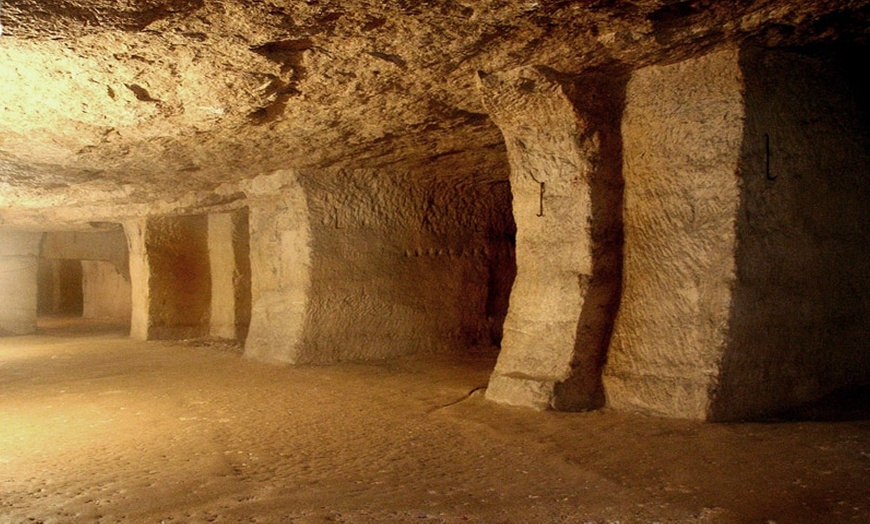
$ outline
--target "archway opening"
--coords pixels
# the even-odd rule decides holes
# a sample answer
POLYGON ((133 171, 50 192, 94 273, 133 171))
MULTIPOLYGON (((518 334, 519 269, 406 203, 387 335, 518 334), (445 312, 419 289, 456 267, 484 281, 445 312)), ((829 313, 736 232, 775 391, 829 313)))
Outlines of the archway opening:
POLYGON ((104 331, 123 331, 129 327, 131 310, 131 290, 126 241, 119 225, 108 228, 102 228, 98 231, 53 231, 44 233, 39 252, 37 283, 37 326, 40 331, 57 335, 76 334, 88 334, 104 331))

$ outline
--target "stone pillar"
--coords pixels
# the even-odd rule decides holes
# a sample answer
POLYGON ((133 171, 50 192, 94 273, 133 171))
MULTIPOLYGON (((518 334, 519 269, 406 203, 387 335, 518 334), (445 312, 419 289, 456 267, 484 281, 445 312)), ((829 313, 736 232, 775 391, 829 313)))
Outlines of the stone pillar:
POLYGON ((207 238, 207 218, 203 216, 170 216, 135 220, 125 224, 130 250, 130 267, 132 290, 131 336, 141 339, 177 339, 201 337, 207 335, 211 293, 207 238))
POLYGON ((266 361, 294 363, 298 360, 308 307, 311 277, 311 258, 309 214, 305 193, 292 173, 280 172, 273 176, 256 178, 250 191, 250 238, 251 294, 252 298, 250 327, 245 346, 245 356, 266 361))
POLYGON ((42 237, 42 233, 2 231, 0 235, 0 305, 0 336, 36 333, 37 305, 37 284, 39 244, 42 237))
POLYGON ((246 336, 250 317, 251 300, 248 221, 248 209, 231 212, 208 215, 208 241, 212 288, 211 299, 210 336, 220 338, 244 341, 246 336))
POLYGON ((131 318, 130 337, 144 341, 148 339, 149 314, 149 299, 150 293, 149 289, 150 269, 148 259, 146 254, 145 237, 147 226, 147 218, 132 219, 124 223, 124 228, 129 249, 129 265, 131 289, 131 318))
POLYGON ((648 67, 634 72, 628 85, 623 125, 625 194, 624 213, 625 234, 623 296, 604 376, 609 407, 674 417, 705 418, 727 340, 732 287, 735 280, 736 219, 739 205, 738 168, 744 121, 741 74, 736 50, 726 50, 672 65, 648 67))
POLYGON ((621 251, 621 148, 618 129, 624 85, 618 76, 590 76, 578 81, 566 82, 544 68, 526 68, 480 77, 480 86, 485 106, 505 137, 510 165, 514 216, 517 226, 516 254, 517 273, 504 330, 502 350, 487 391, 487 398, 498 402, 540 408, 578 410, 602 406, 601 369, 619 298, 621 251))

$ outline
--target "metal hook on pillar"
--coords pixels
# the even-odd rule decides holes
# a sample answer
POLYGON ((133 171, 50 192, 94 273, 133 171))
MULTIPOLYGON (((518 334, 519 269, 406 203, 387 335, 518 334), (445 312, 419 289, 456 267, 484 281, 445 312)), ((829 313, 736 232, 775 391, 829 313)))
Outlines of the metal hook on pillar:
POLYGON ((535 215, 539 217, 544 217, 544 200, 545 184, 544 182, 540 182, 540 188, 539 213, 535 215))
POLYGON ((770 135, 765 132, 765 173, 766 179, 771 181, 776 180, 779 176, 771 176, 770 167, 770 135))

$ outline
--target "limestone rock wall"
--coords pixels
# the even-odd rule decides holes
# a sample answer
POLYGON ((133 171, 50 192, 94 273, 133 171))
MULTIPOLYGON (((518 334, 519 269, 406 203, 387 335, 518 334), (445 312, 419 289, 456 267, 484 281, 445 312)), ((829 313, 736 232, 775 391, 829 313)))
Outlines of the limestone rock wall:
POLYGON ((148 340, 149 330, 150 271, 149 262, 146 252, 145 237, 147 226, 147 218, 125 220, 123 226, 128 245, 130 278, 131 284, 131 306, 130 333, 131 337, 143 340, 148 340))
POLYGON ((129 276, 123 275, 113 263, 99 260, 82 260, 81 265, 81 284, 83 299, 82 317, 87 318, 110 319, 121 323, 129 323, 131 312, 131 287, 129 276))
POLYGON ((28 334, 36 331, 38 258, 41 233, 10 231, 0 231, 0 305, 0 336, 28 334))
POLYGON ((208 321, 211 301, 210 292, 211 287, 207 239, 207 216, 160 217, 149 219, 146 237, 146 248, 149 257, 150 277, 150 338, 192 338, 205 335, 208 331, 208 321))
POLYGON ((746 110, 740 161, 740 207, 737 217, 737 279, 734 283, 729 335, 710 414, 713 419, 733 419, 773 412, 819 397, 835 389, 870 383, 870 242, 870 141, 868 133, 867 83, 855 75, 863 68, 863 55, 849 48, 814 49, 808 54, 747 48, 740 55, 740 66, 743 72, 746 110))
POLYGON ((870 355, 867 351, 870 275, 866 264, 870 234, 867 108, 862 98, 867 86, 855 73, 862 53, 848 48, 813 48, 802 54, 744 46, 666 66, 657 66, 635 71, 629 84, 623 125, 625 192, 625 257, 624 292, 604 379, 609 404, 613 407, 679 417, 732 420, 773 413, 819 397, 838 388, 870 383, 870 355))
POLYGON ((628 84, 622 128, 624 156, 624 224, 625 230, 623 295, 603 379, 610 407, 678 417, 706 418, 709 407, 709 393, 718 376, 719 364, 727 345, 731 295, 735 280, 735 248, 739 190, 738 171, 745 113, 741 93, 743 83, 736 50, 728 49, 670 65, 649 67, 634 72, 628 84))
POLYGON ((321 362, 385 358, 408 353, 464 351, 474 347, 488 348, 499 339, 512 277, 513 222, 509 210, 510 195, 504 171, 473 174, 467 178, 446 176, 440 169, 468 167, 450 160, 415 169, 398 167, 349 171, 335 170, 290 176, 284 182, 261 182, 262 196, 251 199, 251 244, 253 313, 246 353, 251 357, 290 362, 321 362))
POLYGON ((45 233, 42 241, 40 254, 43 258, 50 259, 85 260, 99 260, 108 261, 114 264, 120 274, 128 274, 128 248, 123 229, 119 228, 115 230, 86 232, 76 231, 52 231, 45 233))
POLYGON ((435 176, 433 171, 410 172, 402 169, 335 171, 305 180, 312 218, 312 286, 301 360, 312 361, 383 358, 407 353, 462 351, 468 348, 489 347, 505 313, 497 310, 494 294, 505 293, 495 287, 501 276, 491 274, 491 262, 510 249, 509 187, 504 180, 465 180, 435 176))

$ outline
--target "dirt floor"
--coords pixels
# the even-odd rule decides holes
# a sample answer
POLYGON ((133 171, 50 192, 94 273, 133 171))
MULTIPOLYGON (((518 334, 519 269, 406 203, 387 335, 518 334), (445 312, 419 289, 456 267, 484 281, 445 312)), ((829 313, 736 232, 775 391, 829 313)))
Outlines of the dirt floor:
POLYGON ((870 522, 870 426, 865 405, 817 406, 801 415, 815 420, 733 424, 705 424, 607 412, 568 414, 501 407, 484 401, 478 387, 486 384, 492 359, 407 359, 392 362, 292 368, 251 362, 225 345, 131 341, 116 330, 55 323, 44 325, 41 335, 0 339, 0 522, 700 522, 870 522))

